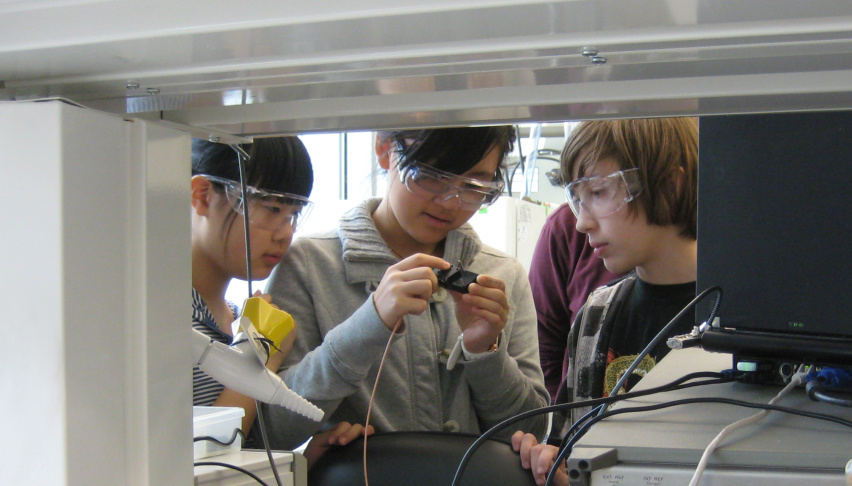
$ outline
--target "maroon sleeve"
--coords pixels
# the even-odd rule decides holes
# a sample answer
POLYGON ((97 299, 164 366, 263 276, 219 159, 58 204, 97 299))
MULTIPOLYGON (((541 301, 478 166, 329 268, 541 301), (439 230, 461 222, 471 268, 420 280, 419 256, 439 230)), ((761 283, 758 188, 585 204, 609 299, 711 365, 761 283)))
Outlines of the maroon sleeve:
POLYGON ((602 261, 595 257, 585 235, 576 231, 576 219, 568 206, 563 204, 550 215, 542 230, 532 259, 529 277, 537 313, 540 357, 546 385, 551 397, 555 397, 567 366, 567 338, 574 315, 584 303, 589 293, 597 287, 618 277, 604 268, 602 261))

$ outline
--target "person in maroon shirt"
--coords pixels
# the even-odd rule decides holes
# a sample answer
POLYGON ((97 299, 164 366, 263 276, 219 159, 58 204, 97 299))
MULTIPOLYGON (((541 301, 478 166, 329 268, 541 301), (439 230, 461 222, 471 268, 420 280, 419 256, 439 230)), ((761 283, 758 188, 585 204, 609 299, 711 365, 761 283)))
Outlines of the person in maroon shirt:
POLYGON ((558 388, 564 377, 568 363, 567 346, 569 330, 576 314, 585 302, 592 290, 621 276, 606 269, 602 260, 593 256, 593 249, 589 246, 587 236, 576 231, 576 218, 568 205, 564 203, 549 216, 542 230, 532 258, 529 276, 537 314, 540 357, 546 387, 553 401, 556 397, 558 388))

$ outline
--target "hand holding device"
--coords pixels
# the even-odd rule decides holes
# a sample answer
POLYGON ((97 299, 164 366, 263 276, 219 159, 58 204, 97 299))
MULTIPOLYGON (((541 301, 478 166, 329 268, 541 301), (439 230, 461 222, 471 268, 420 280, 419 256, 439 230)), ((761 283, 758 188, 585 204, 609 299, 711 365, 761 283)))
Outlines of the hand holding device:
MULTIPOLYGON (((324 412, 288 388, 277 374, 265 367, 269 352, 260 340, 267 339, 258 329, 250 316, 257 320, 258 326, 283 340, 286 334, 272 328, 283 325, 286 329, 289 320, 292 325, 292 318, 285 312, 271 307, 269 303, 258 297, 252 297, 246 301, 243 314, 233 323, 234 341, 231 346, 212 340, 201 332, 193 329, 193 350, 197 365, 202 370, 227 387, 237 392, 263 402, 281 406, 315 421, 322 421, 324 412)), ((290 325, 288 332, 294 327, 290 325)))
POLYGON ((449 268, 449 263, 438 257, 421 253, 412 255, 391 266, 387 270, 373 295, 373 301, 377 312, 382 321, 392 331, 405 315, 412 314, 418 315, 427 309, 431 295, 437 290, 438 286, 437 278, 432 268, 449 268))
POLYGON ((477 353, 496 350, 499 336, 507 322, 510 309, 508 298, 505 292, 505 282, 497 278, 482 274, 477 276, 475 283, 466 285, 467 293, 463 294, 453 294, 456 305, 456 315, 463 332, 464 346, 468 352, 477 353))
MULTIPOLYGON (((295 322, 291 315, 269 303, 264 296, 259 295, 245 300, 243 307, 242 315, 247 317, 254 325, 256 332, 260 335, 255 335, 253 341, 261 345, 261 349, 257 350, 260 355, 272 356, 279 350, 283 340, 295 327, 295 322)), ((232 329, 234 337, 239 333, 240 329, 232 329)), ((237 319, 233 325, 241 322, 237 319)))

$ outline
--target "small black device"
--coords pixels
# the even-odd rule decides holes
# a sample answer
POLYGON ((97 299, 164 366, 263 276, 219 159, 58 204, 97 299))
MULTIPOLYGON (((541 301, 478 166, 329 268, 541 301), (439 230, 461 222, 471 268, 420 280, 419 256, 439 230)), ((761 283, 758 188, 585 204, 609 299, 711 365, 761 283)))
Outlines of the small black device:
POLYGON ((439 286, 443 287, 447 289, 461 293, 468 293, 468 286, 476 281, 478 274, 463 269, 459 261, 458 267, 454 266, 449 269, 436 271, 439 286))

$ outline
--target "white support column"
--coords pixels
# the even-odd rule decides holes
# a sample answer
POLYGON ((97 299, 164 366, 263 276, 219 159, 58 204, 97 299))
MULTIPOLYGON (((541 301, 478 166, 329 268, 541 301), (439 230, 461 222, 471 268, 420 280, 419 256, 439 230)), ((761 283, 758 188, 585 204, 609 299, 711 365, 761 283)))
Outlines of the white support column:
POLYGON ((0 443, 0 484, 93 485, 192 484, 191 407, 191 370, 188 327, 190 276, 189 229, 189 135, 56 102, 0 104, 0 170, 3 182, 0 192, 0 298, 4 304, 5 349, 0 355, 0 417, 5 437, 0 443))

